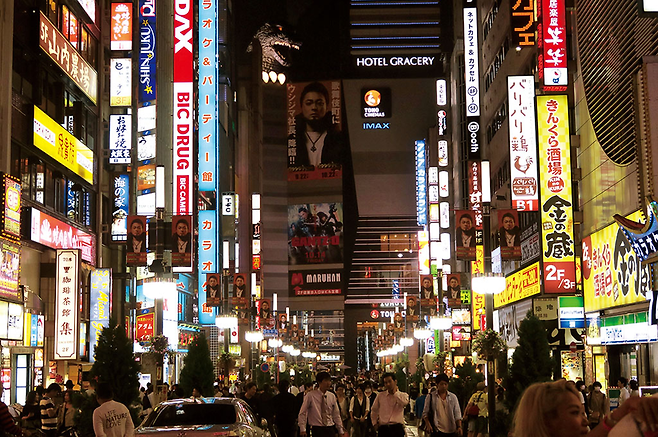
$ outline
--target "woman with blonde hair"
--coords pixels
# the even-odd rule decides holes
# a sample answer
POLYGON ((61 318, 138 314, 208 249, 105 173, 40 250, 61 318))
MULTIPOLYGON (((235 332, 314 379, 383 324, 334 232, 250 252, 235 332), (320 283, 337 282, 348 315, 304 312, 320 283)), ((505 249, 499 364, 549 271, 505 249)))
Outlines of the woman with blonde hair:
POLYGON ((630 399, 612 412, 608 412, 599 425, 590 431, 588 424, 588 420, 574 384, 563 380, 554 382, 536 383, 527 388, 523 394, 516 410, 513 425, 513 437, 574 437, 578 436, 599 437, 605 437, 620 420, 630 412, 644 430, 656 429, 658 405, 658 398, 641 398, 635 397, 630 399))

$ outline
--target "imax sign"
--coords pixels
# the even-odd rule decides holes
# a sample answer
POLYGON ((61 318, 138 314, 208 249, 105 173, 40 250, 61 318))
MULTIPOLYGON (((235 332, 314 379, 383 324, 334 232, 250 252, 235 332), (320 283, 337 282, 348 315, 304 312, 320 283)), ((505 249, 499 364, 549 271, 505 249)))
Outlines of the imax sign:
POLYGON ((384 123, 363 123, 363 128, 364 130, 385 129, 390 129, 390 125, 389 121, 384 123))

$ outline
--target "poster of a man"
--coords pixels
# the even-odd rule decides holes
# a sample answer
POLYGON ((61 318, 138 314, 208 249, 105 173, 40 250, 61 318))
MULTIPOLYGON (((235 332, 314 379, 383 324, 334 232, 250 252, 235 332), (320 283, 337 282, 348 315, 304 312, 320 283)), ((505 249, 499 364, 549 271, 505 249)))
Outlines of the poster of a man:
POLYGON ((417 297, 413 296, 407 296, 406 311, 406 318, 411 321, 418 321, 419 318, 418 313, 418 302, 417 297))
POLYGON ((396 313, 394 317, 394 328, 395 332, 403 332, 405 327, 404 320, 401 313, 396 313))
POLYGON ((258 314, 260 321, 260 327, 267 327, 271 324, 270 320, 272 317, 271 303, 269 299, 261 299, 259 302, 259 310, 258 314))
POLYGON ((500 237, 501 257, 504 259, 517 259, 521 258, 521 231, 518 225, 518 211, 514 210, 498 210, 498 217, 500 237))
POLYGON ((305 180, 314 179, 337 178, 341 176, 340 172, 344 147, 344 139, 341 123, 341 85, 339 81, 325 81, 320 82, 289 84, 287 90, 288 96, 288 114, 297 114, 288 118, 288 158, 289 180, 305 180), (335 171, 321 171, 329 169, 335 171))
POLYGON ((206 290, 206 304, 209 306, 219 306, 221 303, 221 295, 219 275, 217 274, 207 274, 206 277, 205 292, 206 290))
POLYGON ((288 325, 287 314, 283 313, 278 315, 278 325, 279 333, 282 334, 286 334, 287 332, 288 325))
POLYGON ((237 306, 242 307, 246 306, 247 302, 247 295, 246 275, 243 273, 238 273, 234 275, 233 282, 233 295, 231 299, 231 304, 237 306))
POLYGON ((448 304, 451 306, 461 304, 461 278, 459 274, 447 274, 447 280, 448 286, 446 291, 445 296, 448 300, 448 304))
POLYGON ((133 266, 141 266, 146 265, 147 261, 146 254, 147 250, 146 245, 146 217, 140 216, 128 216, 127 252, 126 264, 133 266))
POLYGON ((172 222, 173 234, 170 241, 170 249, 172 253, 172 266, 187 266, 191 264, 192 241, 191 224, 191 216, 172 216, 172 222))
POLYGON ((431 300, 435 298, 433 282, 433 275, 421 275, 420 279, 421 291, 421 301, 426 301, 431 300))
POLYGON ((468 211, 462 210, 460 211, 456 211, 456 231, 455 235, 456 251, 457 257, 461 259, 475 259, 476 253, 476 241, 477 243, 476 230, 474 220, 474 215, 473 211, 468 211))

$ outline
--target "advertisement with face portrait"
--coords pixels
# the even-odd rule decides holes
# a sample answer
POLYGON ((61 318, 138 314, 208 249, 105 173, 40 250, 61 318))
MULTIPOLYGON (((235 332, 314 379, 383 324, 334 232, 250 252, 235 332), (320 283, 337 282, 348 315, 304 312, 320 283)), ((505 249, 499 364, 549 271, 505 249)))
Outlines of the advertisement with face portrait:
POLYGON ((282 313, 278 315, 277 322, 277 328, 279 332, 280 335, 285 335, 287 334, 289 322, 288 321, 288 317, 286 313, 282 313))
POLYGON ((322 203, 320 204, 300 204, 288 206, 289 265, 341 263, 343 259, 343 203, 322 203))
POLYGON ((462 210, 455 210, 456 224, 455 242, 456 246, 456 257, 459 259, 465 259, 476 260, 476 249, 477 235, 474 219, 474 211, 462 210))
POLYGON ((444 299, 447 299, 449 307, 457 306, 462 304, 461 296, 462 294, 462 283, 460 274, 448 274, 447 277, 447 283, 448 287, 444 294, 444 299))
POLYGON ((206 296, 206 305, 212 307, 220 306, 222 298, 221 288, 221 284, 219 274, 214 273, 212 274, 206 274, 206 280, 204 285, 206 296))
POLYGON ((417 322, 419 319, 419 313, 418 298, 415 296, 407 296, 406 307, 406 319, 411 322, 417 322))
POLYGON ((514 210, 497 210, 498 217, 499 231, 500 238, 501 256, 504 260, 521 259, 521 229, 519 228, 518 211, 514 210))
POLYGON ((240 308, 246 308, 249 296, 247 288, 246 275, 245 273, 238 273, 234 275, 233 284, 233 294, 231 298, 231 304, 236 306, 240 308))
POLYGON ((342 163, 345 150, 345 138, 342 127, 341 118, 342 104, 341 81, 323 81, 307 83, 291 83, 287 85, 287 117, 288 137, 287 144, 289 181, 299 181, 317 179, 327 179, 340 178, 342 174, 342 163))
POLYGON ((432 275, 420 275, 420 286, 421 306, 427 306, 436 305, 436 295, 434 289, 434 280, 432 275))
POLYGON ((259 328, 269 328, 274 324, 274 320, 272 312, 272 307, 270 299, 262 299, 257 301, 257 320, 259 328))
POLYGON ((173 267, 191 266, 192 260, 192 254, 193 244, 191 221, 191 216, 181 215, 179 216, 172 216, 172 234, 170 242, 171 258, 171 262, 173 267))
POLYGON ((146 226, 147 218, 144 216, 128 216, 128 230, 126 250, 126 263, 130 266, 143 266, 147 265, 147 239, 146 226))

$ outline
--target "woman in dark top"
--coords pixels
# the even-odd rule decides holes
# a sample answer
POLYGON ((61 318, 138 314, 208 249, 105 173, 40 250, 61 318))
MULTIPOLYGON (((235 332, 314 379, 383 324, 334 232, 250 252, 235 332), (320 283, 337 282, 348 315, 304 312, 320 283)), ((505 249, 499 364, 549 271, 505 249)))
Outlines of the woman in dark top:
POLYGON ((25 429, 39 429, 41 426, 41 413, 36 391, 30 391, 26 398, 26 403, 21 413, 22 427, 25 429))

